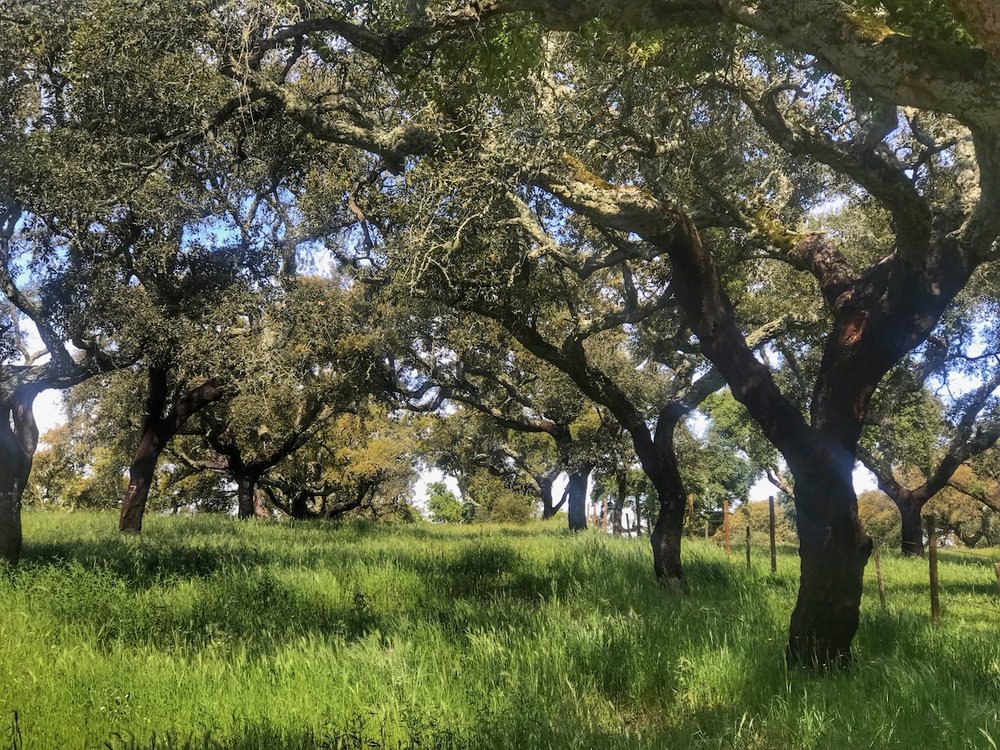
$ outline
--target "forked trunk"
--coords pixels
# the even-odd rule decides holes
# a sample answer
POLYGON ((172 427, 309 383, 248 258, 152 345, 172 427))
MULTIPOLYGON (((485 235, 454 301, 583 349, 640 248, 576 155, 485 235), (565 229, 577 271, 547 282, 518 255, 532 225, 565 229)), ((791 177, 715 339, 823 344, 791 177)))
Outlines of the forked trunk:
POLYGON ((800 583, 797 601, 791 618, 786 656, 789 664, 825 668, 848 666, 852 658, 851 643, 858 627, 864 568, 872 551, 872 541, 862 530, 857 514, 857 499, 853 488, 851 464, 845 461, 836 467, 822 464, 818 457, 811 470, 796 475, 796 519, 800 543, 800 583))
POLYGON ((570 473, 568 477, 568 525, 570 530, 586 530, 586 505, 588 484, 592 466, 583 466, 570 473))
POLYGON ((140 533, 145 509, 151 487, 153 483, 159 458, 166 445, 193 414, 222 397, 223 391, 218 381, 211 379, 185 393, 174 402, 168 414, 163 416, 168 396, 168 368, 164 366, 150 367, 148 375, 148 389, 140 439, 130 467, 128 486, 124 495, 120 514, 119 529, 122 533, 140 533))

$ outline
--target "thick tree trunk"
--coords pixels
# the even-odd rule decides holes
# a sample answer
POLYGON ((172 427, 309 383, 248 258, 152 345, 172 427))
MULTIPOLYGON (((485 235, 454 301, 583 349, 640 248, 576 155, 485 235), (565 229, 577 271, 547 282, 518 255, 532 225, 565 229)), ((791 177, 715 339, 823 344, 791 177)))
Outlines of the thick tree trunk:
POLYGON ((18 446, 10 446, 5 434, 0 441, 0 560, 4 560, 11 564, 17 564, 21 552, 22 542, 21 520, 20 515, 22 498, 27 476, 23 466, 23 456, 18 446))
POLYGON ((661 584, 670 586, 683 585, 684 581, 681 558, 681 547, 683 532, 683 525, 686 508, 686 496, 676 465, 664 467, 662 474, 654 483, 657 489, 659 509, 656 521, 652 528, 650 539, 653 553, 654 571, 657 579, 661 584))
POLYGON ((835 463, 815 454, 810 471, 796 472, 796 518, 800 544, 800 585, 796 605, 791 618, 786 656, 789 664, 830 668, 847 666, 851 660, 851 643, 858 627, 864 568, 872 551, 872 541, 862 530, 857 513, 857 501, 852 482, 853 459, 835 463))
POLYGON ((32 408, 34 393, 15 397, 13 403, 0 405, 0 559, 13 565, 18 562, 22 547, 21 510, 23 495, 30 473, 38 438, 38 431, 34 420, 32 408))
POLYGON ((923 532, 921 514, 922 504, 909 500, 903 500, 897 503, 901 514, 902 526, 901 551, 904 556, 924 556, 923 532))
POLYGON ((129 470, 129 483, 122 502, 119 524, 119 530, 124 533, 140 533, 146 504, 155 473, 157 463, 165 443, 163 413, 167 397, 167 387, 168 369, 164 367, 150 367, 148 375, 148 387, 144 414, 139 442, 129 470))
POLYGON ((237 483, 237 514, 239 519, 249 519, 255 517, 257 510, 256 491, 257 477, 253 474, 242 472, 233 472, 237 483))
POLYGON ((163 438, 147 416, 140 439, 139 444, 129 470, 129 483, 122 502, 119 525, 119 530, 124 533, 140 534, 145 509, 150 489, 154 479, 157 464, 165 443, 163 438))
POLYGON ((586 530, 586 502, 589 477, 593 467, 583 466, 569 473, 568 478, 568 524, 570 530, 586 530))

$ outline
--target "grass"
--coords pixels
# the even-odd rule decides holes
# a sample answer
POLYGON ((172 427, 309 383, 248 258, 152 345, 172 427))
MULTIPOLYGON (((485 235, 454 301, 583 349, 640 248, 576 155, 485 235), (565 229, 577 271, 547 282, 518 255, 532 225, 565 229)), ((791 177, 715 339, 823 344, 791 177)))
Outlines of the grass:
POLYGON ((781 657, 786 625, 796 590, 797 562, 793 550, 782 550, 777 577, 770 576, 765 549, 755 550, 755 568, 748 572, 737 554, 730 563, 716 547, 696 540, 685 548, 689 592, 667 592, 654 585, 646 540, 616 540, 589 533, 572 536, 549 523, 525 527, 347 526, 244 523, 217 517, 150 518, 141 539, 120 538, 111 515, 26 513, 23 566, 0 577, 0 749, 116 748, 513 748, 996 748, 1000 741, 1000 599, 992 566, 1000 552, 942 552, 943 622, 936 631, 928 623, 925 562, 888 557, 883 560, 890 606, 881 613, 870 564, 854 669, 848 674, 821 677, 785 671, 781 657))

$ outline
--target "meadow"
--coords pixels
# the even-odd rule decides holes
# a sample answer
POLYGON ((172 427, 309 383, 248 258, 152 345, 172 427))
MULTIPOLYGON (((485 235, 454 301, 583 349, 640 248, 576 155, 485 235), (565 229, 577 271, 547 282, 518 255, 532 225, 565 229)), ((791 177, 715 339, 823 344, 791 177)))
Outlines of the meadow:
POLYGON ((0 749, 138 748, 456 748, 996 748, 1000 742, 1000 596, 992 567, 1000 551, 941 551, 942 624, 929 626, 926 561, 883 558, 889 606, 881 612, 870 563, 854 667, 848 673, 822 676, 785 670, 782 658, 785 629, 796 591, 797 559, 792 548, 781 550, 778 574, 771 576, 766 549, 757 547, 750 572, 736 549, 730 561, 716 545, 696 539, 686 546, 687 592, 662 590, 652 579, 648 541, 612 539, 593 532, 570 535, 557 522, 524 526, 381 526, 242 522, 220 517, 149 517, 142 539, 121 538, 109 514, 26 512, 23 565, 0 576, 0 749))

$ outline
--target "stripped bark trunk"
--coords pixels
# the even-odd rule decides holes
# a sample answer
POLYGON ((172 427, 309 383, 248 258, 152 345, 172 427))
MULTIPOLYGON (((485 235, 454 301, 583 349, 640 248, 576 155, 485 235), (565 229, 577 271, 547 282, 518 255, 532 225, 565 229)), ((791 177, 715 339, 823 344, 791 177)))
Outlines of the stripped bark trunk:
POLYGON ((149 372, 149 383, 145 410, 139 442, 129 470, 129 483, 122 501, 119 524, 119 530, 124 533, 140 533, 149 493, 154 480, 157 464, 165 447, 192 415, 224 395, 221 386, 216 380, 211 380, 185 393, 175 401, 167 415, 163 414, 168 396, 167 379, 169 370, 165 367, 152 367, 149 372))

